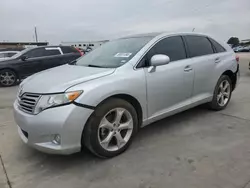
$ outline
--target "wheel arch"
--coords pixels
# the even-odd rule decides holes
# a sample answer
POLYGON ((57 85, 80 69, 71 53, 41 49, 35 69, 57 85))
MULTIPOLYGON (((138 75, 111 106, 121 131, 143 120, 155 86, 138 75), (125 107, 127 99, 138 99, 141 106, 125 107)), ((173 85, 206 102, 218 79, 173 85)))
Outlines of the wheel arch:
MULTIPOLYGON (((120 99, 124 100, 132 105, 135 109, 137 113, 138 117, 138 130, 141 127, 142 123, 143 115, 143 111, 141 105, 137 99, 131 95, 127 94, 115 94, 108 97, 107 97, 98 104, 95 108, 101 105, 107 101, 108 100, 112 98, 120 99)), ((94 110, 91 115, 88 118, 83 128, 81 138, 81 145, 82 149, 83 147, 87 143, 84 140, 84 133, 85 135, 87 130, 86 127, 86 123, 87 125, 91 118, 91 117, 94 113, 94 110)), ((93 151, 91 148, 90 150, 93 152, 93 151)), ((98 154, 94 152, 97 156, 98 154)))
POLYGON ((237 79, 237 75, 230 70, 228 70, 222 73, 224 74, 221 75, 226 75, 231 79, 232 83, 232 88, 233 86, 232 90, 234 90, 236 86, 237 79))
POLYGON ((16 70, 12 68, 7 67, 5 68, 0 68, 0 71, 5 70, 10 70, 14 72, 17 76, 17 79, 19 79, 19 75, 17 71, 16 70))
POLYGON ((112 95, 106 98, 100 102, 97 106, 101 105, 102 104, 106 101, 111 98, 117 98, 122 99, 126 101, 132 105, 135 109, 137 113, 138 119, 138 123, 139 127, 142 125, 143 113, 142 107, 138 100, 134 97, 132 95, 126 94, 115 94, 113 95, 112 95))

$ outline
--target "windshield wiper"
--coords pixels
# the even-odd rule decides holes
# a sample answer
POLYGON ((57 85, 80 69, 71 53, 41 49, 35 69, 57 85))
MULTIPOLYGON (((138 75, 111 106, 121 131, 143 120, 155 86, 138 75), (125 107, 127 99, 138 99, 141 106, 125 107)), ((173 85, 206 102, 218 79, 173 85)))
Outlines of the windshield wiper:
POLYGON ((102 66, 89 64, 89 65, 86 66, 90 67, 103 68, 107 68, 102 66))

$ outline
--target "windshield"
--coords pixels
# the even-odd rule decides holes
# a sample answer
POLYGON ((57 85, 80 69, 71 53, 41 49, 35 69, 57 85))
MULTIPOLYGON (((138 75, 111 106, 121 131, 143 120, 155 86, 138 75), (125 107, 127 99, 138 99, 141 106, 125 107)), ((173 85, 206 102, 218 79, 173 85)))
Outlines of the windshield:
POLYGON ((77 60, 76 65, 93 67, 108 68, 116 68, 126 63, 135 56, 136 53, 147 43, 153 38, 151 37, 137 37, 133 38, 128 38, 118 39, 107 43, 96 49, 92 51, 88 54, 77 60))
POLYGON ((20 52, 19 52, 13 56, 12 55, 11 59, 15 59, 15 58, 19 57, 31 49, 29 48, 27 48, 25 49, 20 52))

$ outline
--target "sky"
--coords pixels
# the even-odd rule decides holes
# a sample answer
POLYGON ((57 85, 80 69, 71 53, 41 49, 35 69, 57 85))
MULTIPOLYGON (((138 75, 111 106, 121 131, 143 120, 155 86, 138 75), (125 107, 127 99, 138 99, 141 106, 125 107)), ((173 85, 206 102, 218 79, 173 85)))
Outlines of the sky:
POLYGON ((226 42, 232 35, 243 39, 250 39, 250 0, 88 0, 0 0, 0 41, 34 41, 34 27, 37 27, 39 41, 47 41, 51 44, 59 44, 63 41, 91 41, 117 38, 123 36, 134 34, 152 32, 160 32, 164 31, 169 32, 191 32, 194 27, 196 32, 206 33, 226 42))

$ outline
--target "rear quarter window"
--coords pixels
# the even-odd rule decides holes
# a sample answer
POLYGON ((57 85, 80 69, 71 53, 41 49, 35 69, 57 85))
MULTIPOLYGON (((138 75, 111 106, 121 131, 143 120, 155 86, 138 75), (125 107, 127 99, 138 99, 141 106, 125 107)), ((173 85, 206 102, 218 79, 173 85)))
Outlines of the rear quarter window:
POLYGON ((213 39, 209 38, 209 40, 210 40, 212 44, 215 49, 215 50, 217 53, 221 53, 226 51, 225 48, 213 39))

